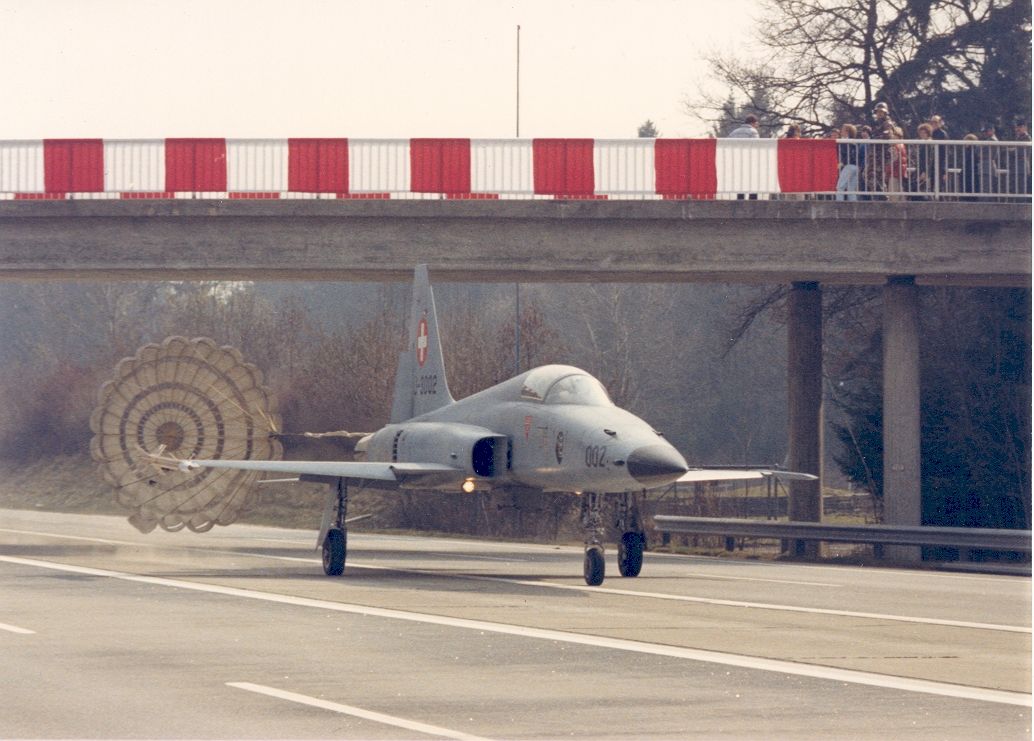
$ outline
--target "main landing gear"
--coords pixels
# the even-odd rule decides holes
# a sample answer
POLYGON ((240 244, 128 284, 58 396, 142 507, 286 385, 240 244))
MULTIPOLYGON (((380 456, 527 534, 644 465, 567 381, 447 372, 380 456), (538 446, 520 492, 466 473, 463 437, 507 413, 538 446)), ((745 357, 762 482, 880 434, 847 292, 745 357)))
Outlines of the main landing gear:
POLYGON ((347 532, 345 523, 347 515, 348 493, 344 479, 339 478, 332 487, 325 507, 318 546, 322 545, 322 560, 324 573, 329 576, 340 576, 344 572, 347 550, 347 532))
MULTIPOLYGON (((637 577, 641 572, 646 541, 639 512, 637 494, 623 493, 618 501, 616 527, 622 534, 618 548, 618 572, 624 577, 637 577)), ((604 542, 604 530, 602 512, 603 495, 593 492, 585 492, 582 502, 581 519, 585 532, 584 578, 587 585, 597 586, 603 583, 605 575, 604 542)))

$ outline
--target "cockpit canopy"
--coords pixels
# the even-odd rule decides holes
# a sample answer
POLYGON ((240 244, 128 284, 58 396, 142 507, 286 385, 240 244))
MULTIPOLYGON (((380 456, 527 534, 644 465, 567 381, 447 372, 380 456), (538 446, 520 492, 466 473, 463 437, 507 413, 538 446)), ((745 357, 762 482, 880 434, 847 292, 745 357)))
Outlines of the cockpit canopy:
POLYGON ((524 381, 520 394, 523 400, 538 401, 548 404, 576 404, 586 406, 615 406, 601 383, 589 374, 571 366, 545 366, 529 372, 524 381))

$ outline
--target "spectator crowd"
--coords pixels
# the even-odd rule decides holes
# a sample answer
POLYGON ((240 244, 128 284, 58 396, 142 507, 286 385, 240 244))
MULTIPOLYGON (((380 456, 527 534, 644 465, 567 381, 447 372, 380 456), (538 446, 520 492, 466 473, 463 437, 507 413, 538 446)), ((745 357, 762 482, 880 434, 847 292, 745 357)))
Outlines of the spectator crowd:
MULTIPOLYGON (((985 142, 999 143, 996 126, 991 122, 981 125, 979 133, 967 133, 959 140, 951 138, 942 116, 934 115, 916 127, 914 138, 906 139, 904 128, 895 122, 886 102, 875 104, 870 123, 859 125, 848 123, 828 131, 825 137, 837 140, 838 175, 835 196, 836 200, 928 200, 942 195, 963 200, 1031 196, 1031 138, 1027 121, 1014 122, 1009 141, 1025 143, 1029 146, 984 145, 985 142)), ((751 114, 726 135, 730 138, 758 138, 759 118, 751 114)), ((782 138, 802 138, 800 125, 790 124, 782 138)))

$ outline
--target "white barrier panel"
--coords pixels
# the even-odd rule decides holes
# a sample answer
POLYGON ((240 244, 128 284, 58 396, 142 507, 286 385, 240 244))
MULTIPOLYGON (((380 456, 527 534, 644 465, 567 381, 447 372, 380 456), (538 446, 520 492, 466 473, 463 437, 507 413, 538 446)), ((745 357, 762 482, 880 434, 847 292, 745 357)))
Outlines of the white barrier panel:
POLYGON ((0 192, 20 193, 31 192, 41 192, 45 191, 44 150, 42 139, 35 141, 8 141, 0 143, 0 192))
POLYGON ((716 146, 717 194, 780 193, 778 174, 778 139, 718 139, 716 146))
POLYGON ((410 190, 410 173, 411 169, 409 140, 368 139, 362 140, 349 139, 349 190, 353 193, 404 193, 410 190))
POLYGON ((656 194, 656 179, 654 161, 654 139, 644 138, 637 140, 595 140, 593 154, 595 176, 595 191, 602 194, 617 193, 656 194))
POLYGON ((501 193, 512 194, 519 193, 532 194, 534 190, 533 163, 533 148, 531 140, 471 140, 471 190, 475 193, 501 193))
POLYGON ((104 140, 104 191, 118 193, 145 192, 158 193, 166 191, 164 140, 104 140))
POLYGON ((279 193, 288 191, 288 165, 289 153, 287 139, 253 140, 237 140, 229 139, 226 143, 227 165, 227 187, 230 192, 262 192, 279 193))

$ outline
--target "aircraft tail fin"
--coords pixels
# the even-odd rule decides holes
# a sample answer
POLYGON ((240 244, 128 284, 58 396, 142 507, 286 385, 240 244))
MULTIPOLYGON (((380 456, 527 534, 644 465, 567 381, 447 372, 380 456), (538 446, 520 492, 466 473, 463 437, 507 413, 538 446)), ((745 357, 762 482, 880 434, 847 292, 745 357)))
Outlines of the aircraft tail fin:
POLYGON ((400 355, 396 379, 391 423, 401 422, 453 403, 453 399, 448 387, 432 290, 426 265, 418 265, 415 270, 407 350, 400 355))

